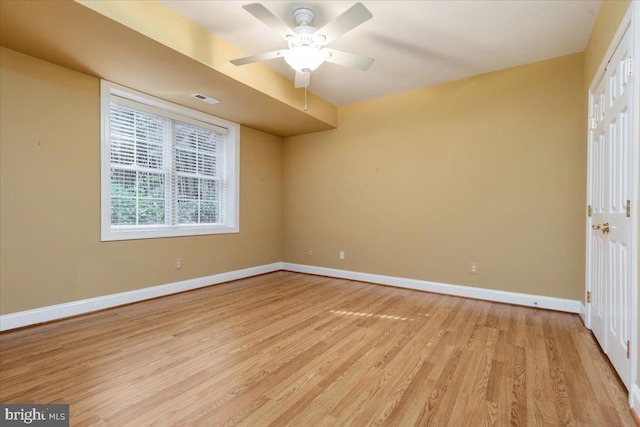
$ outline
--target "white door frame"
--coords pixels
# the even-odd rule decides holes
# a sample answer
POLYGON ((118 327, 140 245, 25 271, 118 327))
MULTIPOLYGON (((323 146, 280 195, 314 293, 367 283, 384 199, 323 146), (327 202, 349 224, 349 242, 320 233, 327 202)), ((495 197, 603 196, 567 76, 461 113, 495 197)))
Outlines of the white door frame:
MULTIPOLYGON (((632 149, 633 174, 632 179, 632 201, 631 216, 633 220, 631 224, 632 230, 631 255, 631 336, 633 340, 630 350, 631 373, 629 395, 629 407, 635 407, 640 404, 640 389, 637 382, 638 347, 640 343, 640 338, 638 334, 638 238, 640 222, 638 216, 640 212, 638 205, 640 201, 640 176, 639 172, 640 160, 640 33, 640 0, 633 0, 606 52, 590 86, 589 93, 595 91, 597 84, 604 73, 609 59, 613 54, 624 34, 625 30, 629 29, 633 35, 632 45, 633 57, 633 73, 631 77, 634 90, 632 97, 632 116, 631 131, 633 140, 632 149)), ((587 221, 586 228, 587 259, 586 278, 584 301, 587 301, 587 292, 591 291, 590 286, 589 249, 591 233, 589 221, 587 221)), ((591 330, 590 320, 591 312, 590 304, 586 303, 585 308, 585 326, 591 330)))
MULTIPOLYGON (((638 250, 640 227, 640 187, 640 153, 640 0, 633 0, 628 12, 629 18, 634 36, 633 46, 634 58, 632 79, 635 86, 634 114, 632 120, 632 137, 635 142, 632 147, 633 169, 633 180, 635 201, 631 213, 633 219, 632 224, 632 264, 631 268, 632 280, 632 299, 631 310, 632 320, 631 335, 637 341, 631 348, 631 380, 632 388, 629 392, 629 403, 632 408, 636 402, 640 405, 640 392, 637 381, 638 350, 640 343, 638 332, 638 292, 639 268, 638 264, 639 256, 638 250)), ((626 15, 623 23, 627 20, 626 15)))

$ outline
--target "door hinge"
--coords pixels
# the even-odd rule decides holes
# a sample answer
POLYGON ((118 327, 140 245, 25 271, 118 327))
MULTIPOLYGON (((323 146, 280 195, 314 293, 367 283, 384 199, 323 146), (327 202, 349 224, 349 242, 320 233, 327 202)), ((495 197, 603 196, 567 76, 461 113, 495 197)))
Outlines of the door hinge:
POLYGON ((628 339, 626 343, 627 347, 627 351, 626 355, 629 360, 630 356, 630 342, 628 339))
POLYGON ((592 206, 590 205, 588 205, 587 213, 590 218, 592 215, 592 206))
POLYGON ((626 60, 626 70, 627 76, 631 76, 633 71, 633 59, 632 57, 628 57, 626 60))
POLYGON ((587 293, 587 303, 590 303, 591 301, 591 293, 589 290, 587 293))
POLYGON ((631 204, 630 200, 627 200, 626 209, 626 217, 630 217, 631 215, 631 204))
POLYGON ((591 130, 595 130, 597 127, 597 123, 596 118, 589 118, 588 125, 588 129, 591 130))

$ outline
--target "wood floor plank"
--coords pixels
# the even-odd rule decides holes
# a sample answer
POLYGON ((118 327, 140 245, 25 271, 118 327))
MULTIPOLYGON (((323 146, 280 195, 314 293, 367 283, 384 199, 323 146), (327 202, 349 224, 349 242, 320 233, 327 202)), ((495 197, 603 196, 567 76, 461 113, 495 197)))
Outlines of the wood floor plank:
POLYGON ((210 426, 255 425, 292 426, 410 426, 415 425, 634 426, 628 407, 627 392, 590 333, 576 315, 393 288, 352 281, 286 272, 276 272, 57 322, 0 334, 0 402, 5 403, 69 403, 73 426, 210 426))

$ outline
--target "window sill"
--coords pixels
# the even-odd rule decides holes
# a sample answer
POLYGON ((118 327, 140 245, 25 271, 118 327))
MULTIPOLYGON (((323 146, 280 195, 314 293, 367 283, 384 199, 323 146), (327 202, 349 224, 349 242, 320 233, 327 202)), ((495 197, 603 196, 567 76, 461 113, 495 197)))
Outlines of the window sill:
POLYGON ((194 226, 175 227, 144 229, 137 229, 103 230, 101 236, 101 241, 111 241, 132 240, 175 237, 194 236, 239 233, 239 227, 217 226, 205 227, 194 225, 194 226))

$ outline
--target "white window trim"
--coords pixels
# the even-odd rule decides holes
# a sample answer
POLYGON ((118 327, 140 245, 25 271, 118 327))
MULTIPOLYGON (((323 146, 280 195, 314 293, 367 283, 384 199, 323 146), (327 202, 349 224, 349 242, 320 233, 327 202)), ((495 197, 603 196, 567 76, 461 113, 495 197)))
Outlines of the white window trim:
POLYGON ((239 177, 240 169, 239 155, 240 145, 238 124, 228 121, 139 92, 101 79, 101 241, 109 241, 156 238, 233 233, 239 233, 239 191, 240 181, 239 177), (177 118, 186 122, 200 122, 222 133, 226 133, 229 144, 227 148, 228 164, 235 166, 234 172, 227 175, 227 183, 233 190, 228 192, 225 207, 226 224, 213 226, 197 224, 169 225, 162 226, 154 225, 127 227, 111 227, 111 164, 110 119, 111 99, 112 95, 146 105, 150 110, 157 109, 161 110, 165 116, 177 118))

